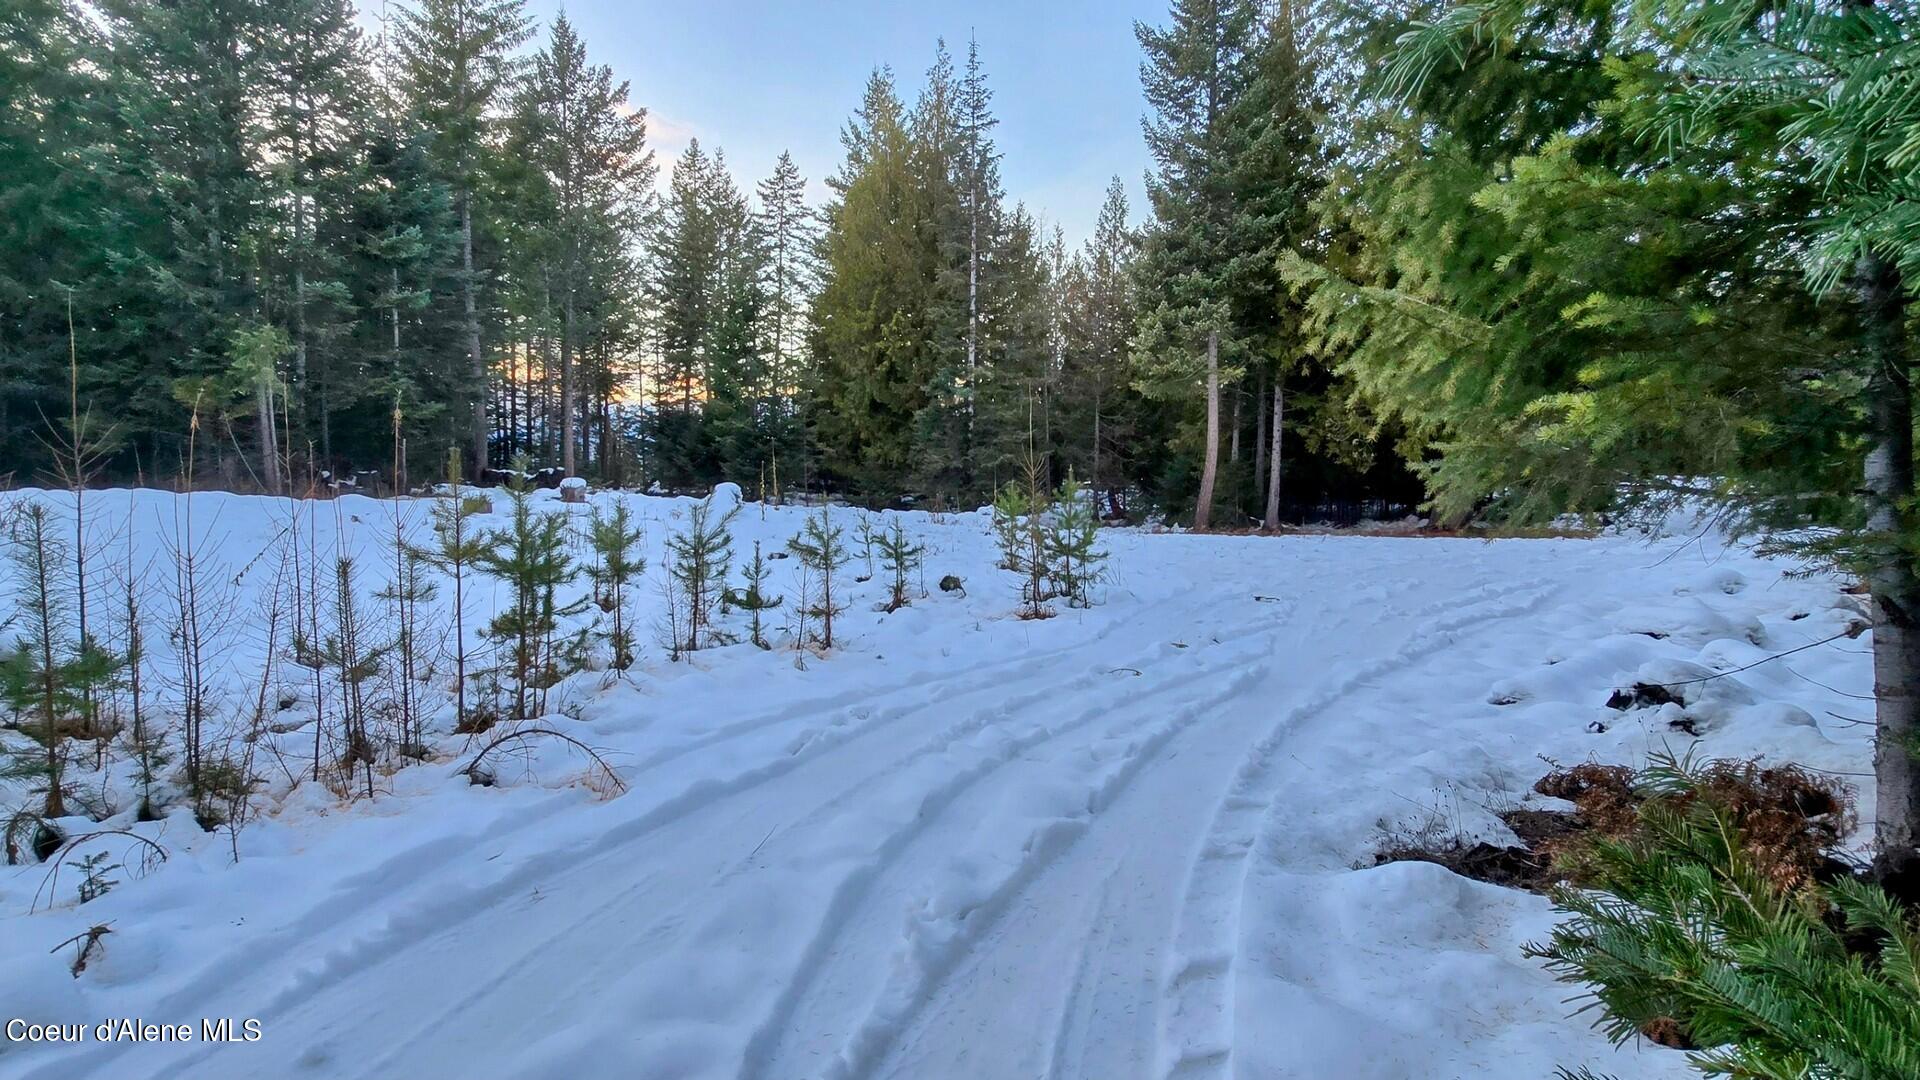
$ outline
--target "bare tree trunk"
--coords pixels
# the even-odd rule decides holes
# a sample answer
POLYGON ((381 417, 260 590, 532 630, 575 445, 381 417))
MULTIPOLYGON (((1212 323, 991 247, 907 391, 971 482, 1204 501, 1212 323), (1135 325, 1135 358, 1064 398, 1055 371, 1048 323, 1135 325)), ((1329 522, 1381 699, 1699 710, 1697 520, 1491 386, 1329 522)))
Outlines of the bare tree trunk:
POLYGON ((276 417, 272 400, 272 385, 268 378, 263 378, 256 384, 256 404, 262 462, 265 472, 265 479, 269 494, 276 495, 283 494, 276 427, 276 417))
POLYGON ((1270 446, 1268 452, 1268 482, 1264 526, 1269 532, 1279 528, 1280 502, 1282 487, 1282 438, 1284 430, 1284 375, 1276 372, 1273 385, 1270 446))
POLYGON ((1102 427, 1102 394, 1100 388, 1096 386, 1093 404, 1093 416, 1090 473, 1087 481, 1089 489, 1094 495, 1097 504, 1103 481, 1101 451, 1102 427))
POLYGON ((1913 415, 1910 360, 1905 351, 1905 303, 1899 271, 1889 260, 1869 254, 1856 265, 1854 287, 1863 320, 1865 352, 1869 366, 1866 390, 1873 436, 1864 467, 1864 485, 1870 504, 1868 535, 1879 551, 1869 576, 1876 616, 1873 634, 1876 709, 1875 802, 1876 874, 1883 878, 1920 869, 1920 762, 1916 757, 1915 737, 1920 735, 1920 720, 1915 711, 1914 687, 1920 679, 1920 635, 1914 623, 1920 612, 1920 574, 1902 544, 1904 507, 1915 494, 1913 415))
POLYGON ((563 309, 563 324, 560 355, 561 371, 560 376, 561 446, 563 474, 571 478, 576 472, 576 434, 573 347, 574 319, 574 301, 570 288, 563 309))
POLYGON ((1263 372, 1255 386, 1253 395, 1256 408, 1255 424, 1253 430, 1253 477, 1256 485, 1267 472, 1268 421, 1266 386, 1267 375, 1263 372))
POLYGON ((466 340, 474 395, 470 431, 473 442, 474 476, 482 475, 488 466, 489 432, 487 410, 488 381, 486 367, 482 353, 477 307, 473 247, 472 194, 470 190, 462 193, 461 206, 462 253, 462 298, 466 340))
POLYGON ((1233 389, 1234 397, 1230 442, 1229 461, 1237 465, 1240 459, 1242 430, 1243 426, 1242 411, 1244 396, 1240 388, 1237 384, 1233 389))
POLYGON ((1198 532, 1209 528, 1217 477, 1220 434, 1220 389, 1218 356, 1219 334, 1216 329, 1209 332, 1207 346, 1206 445, 1201 483, 1195 511, 1193 528, 1198 532))

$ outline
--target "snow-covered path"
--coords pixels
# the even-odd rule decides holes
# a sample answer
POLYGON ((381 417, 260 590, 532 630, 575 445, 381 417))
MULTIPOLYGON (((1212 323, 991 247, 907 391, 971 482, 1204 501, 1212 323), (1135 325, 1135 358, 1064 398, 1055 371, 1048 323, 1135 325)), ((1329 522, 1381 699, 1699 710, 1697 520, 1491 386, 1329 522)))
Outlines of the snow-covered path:
MULTIPOLYGON (((397 799, 350 848, 376 851, 344 874, 294 875, 295 854, 240 862, 241 888, 304 890, 255 907, 233 901, 242 929, 208 933, 184 972, 127 976, 88 1005, 171 1022, 205 1016, 258 1017, 266 1036, 255 1045, 119 1045, 0 1056, 0 1072, 52 1077, 352 1077, 1125 1078, 1538 1076, 1583 1063, 1641 1077, 1685 1074, 1672 1053, 1611 1050, 1561 1003, 1567 994, 1516 953, 1550 923, 1544 900, 1465 882, 1423 864, 1354 871, 1384 827, 1451 797, 1461 831, 1497 832, 1487 801, 1521 797, 1545 756, 1634 758, 1666 737, 1646 720, 1586 731, 1628 651, 1676 650, 1676 638, 1614 633, 1610 614, 1684 602, 1762 622, 1772 644, 1830 634, 1831 581, 1781 581, 1778 567, 1735 552, 1660 561, 1666 551, 1621 541, 1478 542, 1357 538, 1229 539, 1127 535, 1116 545, 1124 576, 1111 605, 1038 624, 983 617, 954 634, 955 611, 908 609, 844 656, 807 665, 731 649, 691 677, 612 693, 588 713, 598 743, 623 748, 627 795, 595 802, 576 789, 455 789, 397 799), (1486 704, 1489 684, 1545 669, 1560 681, 1505 707, 1486 704), (1693 588, 1737 565, 1752 592, 1693 588)), ((1860 754, 1855 732, 1734 724, 1713 751, 1768 750, 1837 767, 1860 754), (1819 742, 1779 747, 1782 730, 1819 742)), ((182 923, 222 915, 180 900, 182 923)))

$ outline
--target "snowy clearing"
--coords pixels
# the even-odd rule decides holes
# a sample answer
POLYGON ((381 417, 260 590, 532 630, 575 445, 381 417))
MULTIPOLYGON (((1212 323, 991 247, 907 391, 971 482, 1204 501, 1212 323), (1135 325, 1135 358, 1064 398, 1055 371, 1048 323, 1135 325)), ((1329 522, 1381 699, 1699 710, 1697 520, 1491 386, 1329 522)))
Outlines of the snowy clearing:
MULTIPOLYGON (((1013 576, 999 570, 986 515, 894 514, 929 547, 926 583, 954 573, 967 587, 882 614, 882 575, 858 586, 831 655, 732 644, 671 664, 651 638, 631 679, 576 675, 556 697, 578 714, 543 721, 602 751, 627 788, 613 797, 564 746, 546 743, 480 788, 457 774, 467 740, 439 721, 428 762, 382 775, 379 795, 350 803, 297 775, 314 739, 295 706, 259 765, 267 807, 237 835, 202 832, 185 806, 152 824, 133 821, 125 760, 73 777, 119 810, 108 824, 157 839, 172 858, 81 906, 67 870, 47 907, 47 866, 0 867, 0 1014, 68 1025, 125 1017, 195 1026, 194 1042, 0 1046, 5 1077, 514 1077, 967 1078, 1537 1077, 1563 1065, 1638 1077, 1688 1076, 1681 1054, 1653 1047, 1612 1050, 1520 947, 1552 925, 1548 901, 1412 863, 1364 869, 1385 833, 1441 823, 1471 838, 1507 839, 1498 810, 1553 803, 1529 792, 1550 760, 1636 763, 1662 748, 1795 761, 1864 783, 1869 746, 1867 639, 1838 641, 1700 685, 1688 700, 1622 711, 1606 707, 1616 688, 1724 672, 1843 631, 1860 610, 1833 579, 1688 538, 1482 541, 1339 536, 1236 538, 1109 531, 1113 578, 1098 606, 1020 622, 1013 576), (197 1029, 204 1018, 258 1019, 258 1043, 205 1044, 197 1029), (113 930, 79 978, 56 944, 103 922, 113 930)), ((263 668, 262 645, 245 631, 286 501, 195 495, 193 527, 214 541, 238 624, 217 654, 229 694, 245 696, 263 668)), ((424 505, 344 497, 319 513, 321 544, 361 548, 371 596, 396 511, 424 520, 424 505)), ((139 561, 156 557, 176 516, 173 495, 95 493, 89 512, 133 530, 139 561)), ((627 497, 649 534, 641 625, 651 626, 662 549, 692 500, 627 497)), ((734 529, 736 554, 782 546, 806 511, 747 504, 734 529)), ((779 561, 772 586, 791 592, 795 561, 779 561)), ((474 614, 499 601, 487 583, 471 599, 474 614)), ((586 514, 542 491, 540 508, 586 514)))

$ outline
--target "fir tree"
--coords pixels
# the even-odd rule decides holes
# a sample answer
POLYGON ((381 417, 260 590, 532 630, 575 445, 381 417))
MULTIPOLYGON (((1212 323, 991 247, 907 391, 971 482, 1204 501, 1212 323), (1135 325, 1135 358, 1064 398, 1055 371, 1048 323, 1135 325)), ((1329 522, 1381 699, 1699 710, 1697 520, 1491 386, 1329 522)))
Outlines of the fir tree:
POLYGON ((1135 351, 1137 381, 1147 393, 1168 400, 1190 400, 1196 386, 1203 388, 1205 416, 1199 450, 1201 473, 1193 520, 1196 530, 1209 527, 1216 493, 1222 430, 1221 389, 1238 381, 1244 370, 1248 334, 1235 306, 1241 292, 1270 277, 1272 252, 1262 259, 1266 238, 1246 220, 1252 208, 1236 189, 1258 134, 1246 125, 1245 105, 1256 76, 1258 12, 1252 0, 1175 0, 1164 30, 1136 23, 1136 35, 1147 58, 1142 66, 1143 91, 1155 114, 1145 123, 1147 143, 1157 168, 1147 187, 1155 218, 1140 256, 1141 320, 1135 351))
POLYGON ((656 172, 652 152, 646 148, 646 110, 628 107, 628 84, 615 82, 608 67, 588 64, 584 45, 563 13, 553 24, 549 46, 535 57, 527 102, 534 116, 532 154, 556 200, 553 245, 557 263, 551 284, 559 307, 560 449, 562 468, 569 477, 576 472, 578 398, 576 369, 598 322, 597 312, 613 298, 602 264, 606 258, 622 259, 639 230, 656 172))

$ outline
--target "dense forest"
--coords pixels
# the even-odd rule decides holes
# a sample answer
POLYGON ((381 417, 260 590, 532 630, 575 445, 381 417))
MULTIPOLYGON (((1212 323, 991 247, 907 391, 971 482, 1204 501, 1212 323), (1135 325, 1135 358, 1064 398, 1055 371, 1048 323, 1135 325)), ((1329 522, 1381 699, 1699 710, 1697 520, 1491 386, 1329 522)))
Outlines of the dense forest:
POLYGON ((473 473, 520 456, 608 483, 692 489, 731 479, 750 491, 827 490, 863 500, 978 506, 1033 453, 1057 479, 1076 473, 1121 513, 1220 509, 1232 525, 1354 510, 1365 499, 1410 510, 1421 490, 1398 456, 1399 425, 1382 425, 1352 396, 1353 382, 1311 348, 1298 303, 1284 299, 1278 255, 1318 249, 1326 234, 1313 206, 1337 158, 1318 72, 1336 62, 1325 14, 1303 5, 1183 4, 1165 28, 1139 27, 1153 162, 1151 221, 1140 227, 1116 177, 1094 233, 1078 248, 1002 190, 992 88, 981 50, 930 43, 931 64, 911 93, 881 67, 847 123, 826 206, 808 206, 801 169, 786 155, 766 178, 735 177, 721 148, 692 143, 671 163, 654 158, 644 109, 562 16, 538 28, 517 0, 428 0, 392 8, 367 32, 349 0, 31 1, 4 16, 0 161, 8 179, 0 269, 0 455, 20 480, 47 470, 52 417, 69 422, 70 393, 112 418, 94 427, 102 473, 120 479, 178 473, 192 428, 201 481, 272 492, 363 469, 388 488, 429 480, 456 445, 473 473))

